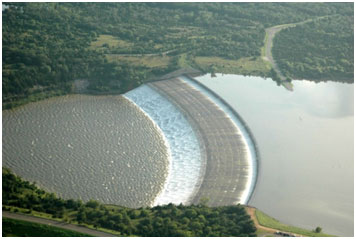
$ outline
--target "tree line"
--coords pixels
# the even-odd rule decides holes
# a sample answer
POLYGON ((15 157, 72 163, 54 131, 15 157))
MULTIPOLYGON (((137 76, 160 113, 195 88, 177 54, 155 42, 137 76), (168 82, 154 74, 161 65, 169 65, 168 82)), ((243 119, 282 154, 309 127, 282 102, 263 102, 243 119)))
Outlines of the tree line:
MULTIPOLYGON (((83 3, 5 3, 10 7, 3 11, 3 100, 6 108, 11 108, 20 99, 39 99, 54 95, 66 94, 72 91, 73 81, 77 79, 89 79, 91 89, 103 92, 110 91, 112 86, 116 86, 118 92, 125 92, 141 84, 150 78, 178 69, 179 65, 174 62, 175 57, 185 53, 188 60, 198 56, 217 57, 233 60, 250 57, 255 59, 259 57, 265 34, 265 28, 275 25, 297 22, 328 15, 345 15, 345 18, 331 18, 330 23, 319 21, 283 31, 276 38, 275 57, 284 72, 299 77, 298 72, 303 72, 303 76, 310 78, 317 76, 316 71, 328 72, 330 77, 350 75, 350 70, 353 65, 348 52, 352 52, 349 44, 350 38, 350 16, 354 16, 352 3, 83 3), (140 66, 122 61, 108 62, 107 54, 153 54, 167 51, 173 56, 170 63, 163 67, 154 67, 140 66), (103 33, 130 44, 111 46, 103 44, 104 52, 90 47, 91 43, 96 41, 103 33), (313 54, 304 59, 291 58, 292 54, 287 54, 284 46, 297 40, 302 52, 313 54), (318 53, 317 47, 319 43, 323 45, 322 54, 318 53), (320 40, 314 41, 316 31, 320 40), (33 97, 40 93, 41 97, 33 97), (345 55, 339 57, 340 52, 345 55)), ((194 60, 189 62, 194 68, 194 60)))
POLYGON ((256 236, 256 229, 251 219, 247 214, 244 208, 240 205, 216 207, 208 207, 203 203, 187 206, 170 204, 162 206, 139 208, 135 209, 112 205, 105 205, 95 200, 91 200, 84 202, 80 200, 68 199, 66 200, 56 196, 54 193, 49 193, 37 187, 34 183, 30 183, 13 174, 9 169, 3 168, 2 173, 2 182, 3 186, 2 190, 3 210, 11 210, 16 212, 21 209, 26 209, 26 213, 43 212, 48 214, 55 218, 62 219, 63 221, 87 225, 91 225, 97 228, 104 228, 113 230, 124 236, 192 236, 196 237, 211 236, 217 236, 221 237, 230 236, 256 236))
POLYGON ((328 80, 353 83, 354 79, 354 36, 353 11, 351 15, 337 15, 324 18, 294 27, 283 30, 275 36, 272 52, 282 73, 292 78, 313 80, 316 81, 324 81, 328 80))

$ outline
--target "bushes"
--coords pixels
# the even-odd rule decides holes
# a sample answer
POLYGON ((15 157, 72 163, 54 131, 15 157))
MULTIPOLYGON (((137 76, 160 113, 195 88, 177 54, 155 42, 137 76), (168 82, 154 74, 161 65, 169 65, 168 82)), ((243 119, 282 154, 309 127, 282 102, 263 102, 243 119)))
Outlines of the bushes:
POLYGON ((177 205, 172 204, 150 208, 131 209, 118 206, 112 206, 104 205, 94 200, 90 200, 84 204, 79 200, 63 200, 52 193, 48 193, 14 175, 7 169, 3 169, 3 205, 14 206, 27 209, 27 213, 32 213, 33 211, 44 212, 51 214, 53 218, 64 218, 65 221, 75 221, 81 224, 87 224, 103 228, 119 231, 121 235, 152 236, 193 236, 197 237, 206 236, 255 236, 256 229, 241 205, 210 208, 204 205, 193 205, 189 206, 177 205))

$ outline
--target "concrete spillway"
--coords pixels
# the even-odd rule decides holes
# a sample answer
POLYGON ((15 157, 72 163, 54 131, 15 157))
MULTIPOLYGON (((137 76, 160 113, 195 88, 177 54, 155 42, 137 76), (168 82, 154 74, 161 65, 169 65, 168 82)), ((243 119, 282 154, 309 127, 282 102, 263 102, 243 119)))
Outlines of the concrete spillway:
POLYGON ((247 204, 255 183, 255 175, 257 154, 252 140, 244 127, 244 123, 239 121, 239 117, 233 111, 223 100, 192 79, 182 77, 148 83, 139 91, 148 91, 144 88, 150 88, 150 94, 145 95, 149 98, 158 93, 161 106, 147 108, 147 100, 136 100, 136 94, 127 95, 130 99, 145 111, 159 125, 162 124, 161 130, 167 139, 172 155, 170 172, 165 187, 154 204, 162 204, 172 203, 196 204, 206 198, 210 206, 232 205, 238 203, 247 204), (161 120, 168 117, 172 125, 181 125, 178 127, 167 130, 167 125, 161 123, 168 120, 161 120), (164 106, 163 101, 169 101, 169 110, 162 110, 164 106), (184 117, 178 122, 178 117, 170 117, 178 112, 184 117), (170 137, 174 131, 177 137, 170 137), (176 134, 183 130, 185 134, 176 134), (190 141, 183 141, 186 137, 190 141))

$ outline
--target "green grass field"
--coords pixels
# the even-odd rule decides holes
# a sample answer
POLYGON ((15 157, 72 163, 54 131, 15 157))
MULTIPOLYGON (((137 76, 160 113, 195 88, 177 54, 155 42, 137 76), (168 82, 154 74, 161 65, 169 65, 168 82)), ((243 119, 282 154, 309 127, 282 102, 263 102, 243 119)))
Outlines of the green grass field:
POLYGON ((72 231, 46 225, 18 220, 7 218, 3 218, 2 231, 2 236, 5 237, 90 237, 90 235, 72 231))
POLYGON ((260 211, 256 209, 256 216, 258 221, 260 225, 267 227, 276 229, 281 231, 294 233, 310 237, 332 237, 332 235, 330 235, 322 233, 318 233, 304 229, 284 224, 260 211))
POLYGON ((106 44, 110 47, 117 48, 129 48, 133 46, 133 44, 129 42, 122 40, 118 39, 115 37, 111 35, 99 35, 99 36, 95 42, 94 40, 91 44, 91 48, 94 49, 102 49, 104 44, 106 44))
POLYGON ((236 74, 254 75, 259 76, 268 74, 271 68, 269 64, 264 61, 259 57, 255 58, 242 58, 238 60, 230 60, 219 57, 195 57, 194 62, 201 68, 208 71, 213 69, 215 73, 236 74))
POLYGON ((117 54, 107 54, 106 57, 110 63, 111 62, 121 63, 123 62, 134 65, 135 66, 143 66, 151 68, 157 68, 155 67, 162 68, 167 67, 167 66, 170 62, 171 57, 169 56, 124 56, 117 54))

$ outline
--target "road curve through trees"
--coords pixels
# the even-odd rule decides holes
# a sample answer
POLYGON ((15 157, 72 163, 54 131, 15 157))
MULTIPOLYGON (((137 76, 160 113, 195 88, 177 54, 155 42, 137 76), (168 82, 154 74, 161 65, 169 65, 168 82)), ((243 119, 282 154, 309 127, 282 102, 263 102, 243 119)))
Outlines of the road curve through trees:
POLYGON ((204 145, 201 150, 205 150, 206 164, 205 173, 200 187, 189 203, 195 204, 200 203, 202 199, 208 199, 208 205, 213 206, 233 205, 240 201, 245 190, 249 190, 246 187, 249 175, 248 174, 250 167, 246 153, 246 148, 243 142, 242 136, 238 133, 235 125, 222 109, 211 101, 207 96, 189 84, 180 79, 173 79, 153 82, 148 84, 166 97, 182 111, 192 125, 194 129, 198 129, 199 133, 204 145))
MULTIPOLYGON (((314 19, 310 19, 300 22, 287 24, 279 25, 271 27, 265 29, 266 33, 264 46, 264 50, 262 50, 262 59, 269 62, 280 78, 281 80, 281 84, 288 90, 293 91, 293 84, 286 80, 286 77, 282 74, 275 61, 272 54, 273 40, 276 34, 280 31, 287 28, 294 27, 298 25, 300 25, 316 20, 318 20, 329 17, 331 16, 321 16, 314 19)), ((335 15, 330 15, 333 16, 335 15)))
POLYGON ((266 29, 266 36, 264 48, 265 49, 264 56, 261 58, 269 62, 281 80, 281 84, 288 90, 293 91, 293 85, 289 82, 288 82, 279 69, 273 57, 272 53, 273 39, 274 38, 276 33, 277 33, 283 29, 290 27, 295 26, 295 24, 285 24, 287 25, 282 25, 271 27, 266 29))

